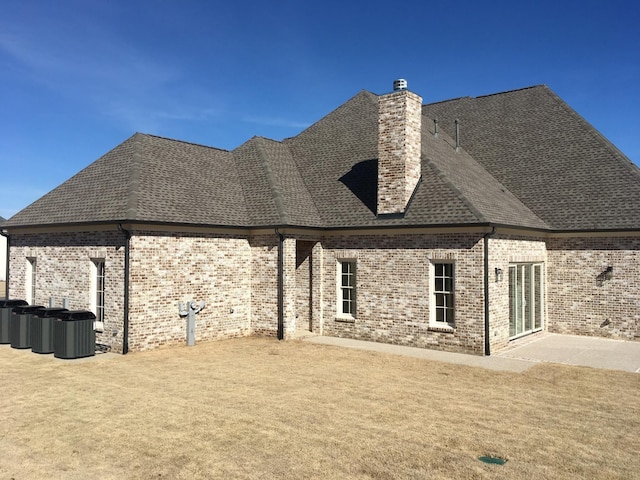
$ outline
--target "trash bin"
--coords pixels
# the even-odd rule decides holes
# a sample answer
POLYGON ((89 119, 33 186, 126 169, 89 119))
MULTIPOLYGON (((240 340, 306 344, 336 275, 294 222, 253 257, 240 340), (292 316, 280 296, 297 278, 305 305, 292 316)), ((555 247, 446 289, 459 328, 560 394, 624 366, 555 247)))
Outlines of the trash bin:
POLYGON ((21 349, 31 348, 31 333, 30 335, 31 318, 34 312, 40 309, 44 309, 44 306, 29 305, 25 306, 17 306, 13 308, 10 323, 9 333, 11 346, 12 348, 21 349))
POLYGON ((10 326, 10 321, 12 314, 12 309, 17 306, 21 306, 28 305, 28 302, 24 300, 14 299, 8 300, 0 300, 0 344, 10 344, 10 336, 9 332, 10 326))
POLYGON ((30 332, 31 330, 31 348, 34 353, 49 354, 54 352, 54 325, 56 316, 61 313, 69 310, 65 308, 45 308, 36 311, 32 314, 30 332))
POLYGON ((74 311, 67 311, 56 314, 56 318, 54 324, 54 356, 58 358, 67 359, 73 359, 95 355, 95 339, 94 322, 96 318, 95 314, 91 311, 79 310, 74 311))

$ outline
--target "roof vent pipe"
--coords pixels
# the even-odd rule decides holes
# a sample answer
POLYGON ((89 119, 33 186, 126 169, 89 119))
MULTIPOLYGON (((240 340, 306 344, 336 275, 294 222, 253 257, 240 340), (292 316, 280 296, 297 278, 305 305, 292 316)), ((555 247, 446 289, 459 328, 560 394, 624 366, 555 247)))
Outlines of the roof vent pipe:
POLYGON ((434 122, 434 135, 437 139, 438 135, 438 131, 439 125, 438 120, 437 118, 433 120, 434 122))
POLYGON ((407 81, 404 79, 398 79, 393 81, 393 91, 400 91, 407 90, 407 81))
POLYGON ((459 129, 460 123, 459 119, 455 119, 456 140, 456 152, 459 151, 460 144, 460 140, 459 129))

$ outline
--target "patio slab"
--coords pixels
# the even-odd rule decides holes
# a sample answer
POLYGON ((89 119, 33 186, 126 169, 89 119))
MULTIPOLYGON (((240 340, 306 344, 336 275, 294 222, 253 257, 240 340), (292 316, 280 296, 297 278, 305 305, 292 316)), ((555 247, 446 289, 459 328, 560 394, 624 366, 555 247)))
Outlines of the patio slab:
POLYGON ((536 364, 545 362, 640 373, 640 342, 627 341, 569 335, 555 334, 544 332, 514 342, 511 346, 490 356, 479 356, 357 340, 324 336, 309 336, 302 339, 308 342, 381 352, 456 364, 461 364, 496 370, 522 372, 536 364))
POLYGON ((496 355, 505 358, 565 364, 640 373, 640 342, 618 340, 581 336, 544 333, 538 337, 534 336, 531 341, 504 350, 496 355))

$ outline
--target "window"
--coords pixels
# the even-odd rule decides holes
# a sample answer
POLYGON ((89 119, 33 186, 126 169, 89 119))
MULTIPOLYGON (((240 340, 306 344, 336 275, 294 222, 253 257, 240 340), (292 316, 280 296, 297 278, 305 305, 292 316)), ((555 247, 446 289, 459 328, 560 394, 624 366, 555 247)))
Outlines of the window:
POLYGON ((436 326, 449 326, 453 327, 454 323, 454 263, 433 263, 433 281, 432 324, 436 326))
POLYGON ((26 272, 25 277, 25 300, 30 304, 34 304, 36 296, 36 258, 27 258, 26 272))
POLYGON ((354 318, 356 315, 356 263, 353 261, 339 261, 338 266, 339 281, 338 282, 339 287, 338 298, 338 316, 349 317, 354 318))
POLYGON ((105 291, 104 287, 105 283, 105 264, 104 259, 93 259, 91 265, 91 308, 96 316, 96 322, 104 322, 105 291))

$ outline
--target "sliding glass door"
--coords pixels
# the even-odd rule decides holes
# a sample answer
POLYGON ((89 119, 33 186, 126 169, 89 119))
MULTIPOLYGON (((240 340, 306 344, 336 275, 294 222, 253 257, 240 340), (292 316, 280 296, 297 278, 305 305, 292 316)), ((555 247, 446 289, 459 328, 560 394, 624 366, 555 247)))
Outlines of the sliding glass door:
POLYGON ((537 263, 510 264, 509 272, 510 328, 510 339, 529 333, 542 329, 543 323, 543 264, 537 263))

